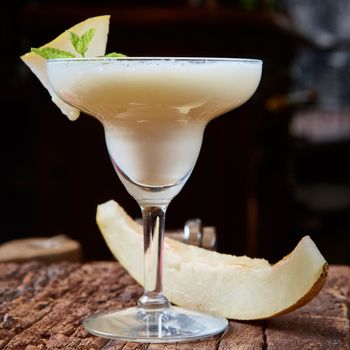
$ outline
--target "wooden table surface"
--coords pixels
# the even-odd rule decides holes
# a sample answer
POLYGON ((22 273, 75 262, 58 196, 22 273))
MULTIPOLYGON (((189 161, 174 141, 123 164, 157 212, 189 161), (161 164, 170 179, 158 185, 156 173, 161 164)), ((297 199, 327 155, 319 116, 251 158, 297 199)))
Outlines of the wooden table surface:
POLYGON ((0 349, 27 350, 42 349, 100 349, 107 350, 118 349, 122 350, 137 349, 201 349, 224 350, 228 349, 251 350, 302 350, 306 349, 329 350, 350 350, 349 317, 350 287, 350 266, 331 266, 329 276, 325 286, 319 295, 311 302, 302 308, 287 315, 268 320, 251 322, 230 321, 230 326, 224 334, 198 342, 170 344, 141 344, 120 342, 92 336, 83 329, 81 322, 90 313, 116 307, 133 305, 142 292, 142 288, 116 262, 62 263, 47 265, 35 262, 21 264, 9 263, 0 264, 0 349))

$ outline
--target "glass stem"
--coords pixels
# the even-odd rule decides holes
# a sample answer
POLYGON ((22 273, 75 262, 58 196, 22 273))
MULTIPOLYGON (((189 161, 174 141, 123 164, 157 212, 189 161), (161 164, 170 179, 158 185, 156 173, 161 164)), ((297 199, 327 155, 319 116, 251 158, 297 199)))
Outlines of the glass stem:
POLYGON ((162 277, 163 263, 163 246, 164 236, 165 218, 167 205, 141 205, 143 221, 144 239, 144 293, 138 302, 139 307, 146 309, 155 309, 153 310, 168 308, 170 307, 170 303, 163 293, 162 277))

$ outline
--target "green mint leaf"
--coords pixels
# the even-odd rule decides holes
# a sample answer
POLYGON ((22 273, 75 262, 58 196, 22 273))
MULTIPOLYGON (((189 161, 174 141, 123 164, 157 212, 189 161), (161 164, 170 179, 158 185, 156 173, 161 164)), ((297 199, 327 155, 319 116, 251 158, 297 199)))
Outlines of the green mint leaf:
POLYGON ((95 28, 92 28, 87 31, 81 36, 81 43, 82 48, 81 49, 83 53, 82 54, 83 58, 84 57, 90 43, 93 37, 95 32, 95 28))
POLYGON ((93 37, 95 32, 95 28, 91 28, 79 37, 76 33, 72 32, 69 32, 70 36, 70 40, 75 50, 83 57, 85 57, 85 54, 88 49, 88 47, 93 37))
POLYGON ((73 58, 76 56, 70 52, 63 50, 58 49, 49 47, 43 47, 41 48, 31 48, 31 51, 41 56, 46 59, 63 58, 73 58))
POLYGON ((79 53, 80 53, 79 50, 79 46, 80 38, 76 33, 72 32, 68 32, 69 34, 71 43, 76 51, 79 53))
POLYGON ((107 57, 118 58, 127 57, 127 56, 121 53, 113 52, 108 54, 107 54, 104 56, 102 57, 107 57))

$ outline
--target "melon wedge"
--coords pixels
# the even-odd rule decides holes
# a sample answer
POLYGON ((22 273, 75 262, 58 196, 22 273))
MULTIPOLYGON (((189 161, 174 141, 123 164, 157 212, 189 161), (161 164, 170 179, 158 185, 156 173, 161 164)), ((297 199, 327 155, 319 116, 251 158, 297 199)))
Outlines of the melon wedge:
MULTIPOLYGON (((91 28, 95 28, 95 32, 92 40, 86 53, 86 57, 92 57, 103 56, 105 53, 109 28, 110 15, 107 15, 90 18, 74 26, 67 31, 64 32, 52 41, 42 46, 43 47, 50 47, 68 51, 73 53, 75 52, 70 40, 68 31, 73 32, 80 36, 91 28)), ((30 68, 50 94, 53 102, 60 108, 62 113, 66 115, 71 120, 76 120, 80 114, 79 110, 67 104, 58 97, 52 89, 48 80, 46 69, 46 60, 42 57, 32 52, 29 52, 21 56, 22 61, 30 68)))
MULTIPOLYGON (((177 305, 212 312, 230 319, 247 320, 268 318, 295 310, 309 301, 320 291, 326 279, 328 267, 327 263, 310 237, 305 236, 291 253, 273 266, 263 259, 254 259, 244 256, 240 257, 213 252, 166 238, 164 246, 164 292, 171 302, 177 305)), ((110 201, 98 206, 96 219, 101 232, 110 250, 121 264, 139 283, 143 285, 143 250, 142 227, 132 220, 123 209, 114 201, 110 201)))

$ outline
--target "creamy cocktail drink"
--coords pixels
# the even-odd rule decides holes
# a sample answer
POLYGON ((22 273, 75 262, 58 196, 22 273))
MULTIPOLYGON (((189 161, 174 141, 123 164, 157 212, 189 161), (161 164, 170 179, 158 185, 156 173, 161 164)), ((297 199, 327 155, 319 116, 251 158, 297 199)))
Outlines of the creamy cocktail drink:
POLYGON ((97 118, 104 126, 107 147, 113 164, 119 177, 129 192, 137 201, 142 209, 144 233, 144 292, 136 307, 109 312, 88 318, 83 324, 91 333, 110 338, 148 342, 172 342, 193 340, 221 332, 227 327, 227 320, 221 317, 171 306, 162 291, 163 238, 166 209, 172 198, 179 192, 189 176, 196 162, 201 146, 204 128, 210 120, 240 105, 250 98, 256 89, 261 77, 262 62, 257 60, 190 58, 116 58, 79 59, 67 58, 47 60, 47 73, 52 88, 63 101, 97 118))
MULTIPOLYGON (((145 59, 119 59, 117 63, 112 59, 98 59, 86 61, 78 60, 58 60, 47 67, 52 86, 64 101, 98 118, 104 124, 107 146, 112 160, 119 173, 130 181, 143 187, 157 187, 168 188, 177 183, 185 183, 181 180, 190 174, 200 150, 204 128, 209 120, 244 103, 254 92, 260 79, 261 65, 259 61, 239 60, 235 61, 223 59, 145 59)), ((136 187, 133 192, 134 197, 142 197, 142 188, 138 194, 136 187)), ((176 192, 182 187, 170 190, 176 192)))

